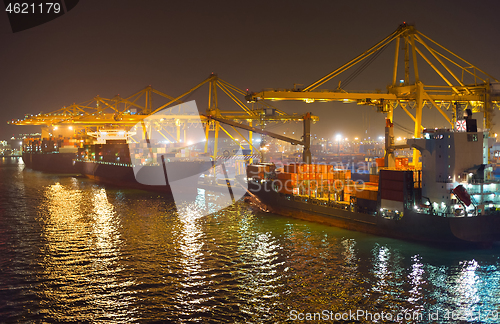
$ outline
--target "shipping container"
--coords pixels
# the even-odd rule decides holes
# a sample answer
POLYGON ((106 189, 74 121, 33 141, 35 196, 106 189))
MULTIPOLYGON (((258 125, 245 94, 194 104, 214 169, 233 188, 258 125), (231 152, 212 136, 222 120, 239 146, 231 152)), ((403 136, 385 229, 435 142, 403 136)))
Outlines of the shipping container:
POLYGON ((391 180, 383 179, 380 184, 381 188, 386 189, 402 191, 404 190, 404 182, 402 181, 391 180))
POLYGON ((291 163, 287 165, 284 165, 284 172, 291 173, 297 173, 301 172, 300 167, 303 164, 301 163, 291 163))
POLYGON ((299 174, 295 173, 278 173, 276 174, 278 179, 289 180, 293 180, 295 181, 299 180, 299 174))
POLYGON ((376 211, 377 205, 377 201, 367 199, 359 198, 357 196, 356 202, 357 200, 357 207, 362 210, 367 211, 376 211))
POLYGON ((379 175, 372 175, 371 173, 370 177, 369 182, 373 183, 377 183, 378 185, 379 179, 379 175))
POLYGON ((413 172, 411 171, 406 171, 388 170, 381 170, 379 175, 380 179, 387 180, 404 181, 405 177, 409 176, 406 174, 411 174, 411 179, 413 176, 413 172))
POLYGON ((367 189, 360 191, 356 191, 355 194, 357 198, 365 199, 370 200, 377 200, 378 194, 378 190, 375 190, 372 188, 368 189, 367 189))
POLYGON ((390 200, 404 202, 404 191, 385 189, 384 188, 380 190, 381 194, 381 199, 385 199, 390 200))

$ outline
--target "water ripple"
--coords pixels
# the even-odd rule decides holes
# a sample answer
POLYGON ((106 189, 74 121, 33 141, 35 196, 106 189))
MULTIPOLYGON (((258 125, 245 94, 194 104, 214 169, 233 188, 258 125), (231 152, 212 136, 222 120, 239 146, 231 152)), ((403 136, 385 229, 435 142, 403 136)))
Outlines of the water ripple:
MULTIPOLYGON (((87 179, 43 174, 23 169, 22 165, 14 163, 10 165, 0 164, 0 293, 0 319, 10 322, 130 322, 268 323, 284 322, 293 318, 294 311, 299 313, 365 311, 374 313, 383 311, 393 314, 439 314, 440 318, 432 322, 446 322, 445 312, 485 311, 491 317, 470 322, 492 323, 500 308, 500 262, 498 245, 487 251, 451 251, 356 233, 255 211, 242 202, 207 216, 200 216, 197 203, 209 201, 214 207, 218 194, 208 192, 196 202, 182 206, 184 213, 177 213, 175 204, 165 196, 140 191, 115 189, 96 184, 87 179)), ((426 322, 414 317, 405 321, 411 323, 426 322)), ((360 318, 357 322, 372 322, 366 318, 360 318)))

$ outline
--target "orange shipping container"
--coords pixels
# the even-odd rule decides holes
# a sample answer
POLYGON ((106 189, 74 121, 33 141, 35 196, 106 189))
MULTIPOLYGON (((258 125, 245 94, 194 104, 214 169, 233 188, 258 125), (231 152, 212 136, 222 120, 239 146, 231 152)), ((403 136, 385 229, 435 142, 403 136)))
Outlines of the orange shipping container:
POLYGON ((322 180, 324 179, 324 175, 321 173, 315 173, 314 176, 315 179, 318 180, 322 180))
POLYGON ((298 179, 299 174, 295 173, 277 173, 277 177, 278 179, 287 180, 292 180, 296 181, 300 179, 298 179))
POLYGON ((356 197, 362 199, 368 199, 369 197, 369 193, 365 190, 361 190, 363 191, 356 191, 355 194, 356 197))
POLYGON ((287 165, 284 165, 284 171, 290 173, 297 173, 301 172, 301 167, 302 163, 291 163, 287 165))
POLYGON ((370 180, 369 182, 373 183, 377 183, 378 185, 379 180, 379 176, 377 175, 370 175, 370 180))
POLYGON ((323 173, 327 172, 327 170, 326 165, 322 164, 319 164, 315 166, 315 172, 318 173, 323 173))
POLYGON ((357 195, 355 196, 362 199, 373 200, 377 200, 378 191, 376 190, 364 190, 360 191, 357 191, 355 195, 357 195))
POLYGON ((289 194, 290 194, 290 195, 294 193, 294 192, 293 188, 282 187, 281 190, 279 190, 280 193, 289 194))

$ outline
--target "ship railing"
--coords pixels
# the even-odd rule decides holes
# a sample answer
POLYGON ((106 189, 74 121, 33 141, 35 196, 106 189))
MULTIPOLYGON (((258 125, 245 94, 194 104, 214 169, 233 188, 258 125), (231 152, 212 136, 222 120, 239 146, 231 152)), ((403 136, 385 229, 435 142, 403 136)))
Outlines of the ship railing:
POLYGON ((453 183, 453 180, 449 179, 439 179, 441 180, 436 180, 437 183, 453 183))
POLYGON ((484 180, 486 179, 474 178, 470 178, 467 183, 472 184, 481 184, 488 183, 488 182, 484 180))

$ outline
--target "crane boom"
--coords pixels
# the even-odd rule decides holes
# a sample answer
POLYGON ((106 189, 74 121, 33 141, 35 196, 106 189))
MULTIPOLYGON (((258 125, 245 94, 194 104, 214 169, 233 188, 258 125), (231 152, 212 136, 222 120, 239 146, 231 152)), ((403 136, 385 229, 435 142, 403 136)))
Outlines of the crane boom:
POLYGON ((293 145, 304 145, 303 161, 309 164, 311 163, 310 140, 310 122, 312 118, 311 113, 308 113, 302 117, 304 124, 304 129, 303 140, 299 140, 281 135, 261 129, 239 123, 234 121, 221 118, 213 116, 202 116, 208 119, 212 120, 235 127, 244 129, 253 132, 269 136, 292 144, 293 145))

